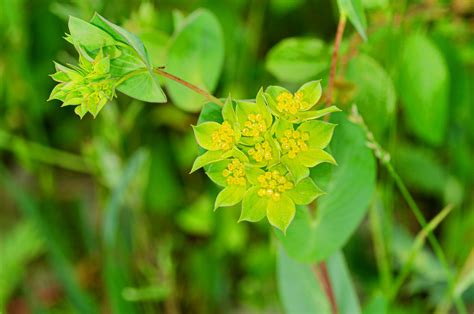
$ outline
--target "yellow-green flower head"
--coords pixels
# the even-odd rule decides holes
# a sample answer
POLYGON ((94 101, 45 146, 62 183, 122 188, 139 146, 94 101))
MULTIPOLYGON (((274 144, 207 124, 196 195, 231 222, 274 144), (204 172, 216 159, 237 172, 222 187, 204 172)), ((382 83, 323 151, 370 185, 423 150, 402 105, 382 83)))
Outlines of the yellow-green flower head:
POLYGON ((253 145, 257 142, 263 141, 265 135, 272 125, 273 119, 267 105, 266 105, 263 93, 263 89, 260 89, 255 102, 243 101, 236 101, 236 113, 237 121, 241 129, 241 144, 248 145, 253 145))
POLYGON ((242 186, 246 184, 244 165, 241 161, 237 159, 233 159, 222 172, 223 177, 225 177, 228 185, 242 185, 242 186))
POLYGON ((264 95, 269 107, 274 115, 282 119, 295 123, 297 123, 318 118, 332 112, 341 111, 336 107, 334 106, 319 110, 311 110, 317 103, 320 99, 322 94, 322 89, 320 81, 312 81, 302 85, 294 94, 282 87, 276 86, 269 86, 266 90, 264 95))
POLYGON ((110 71, 110 62, 109 57, 105 56, 100 52, 94 60, 90 61, 81 56, 79 66, 71 66, 67 67, 56 63, 56 73, 50 76, 59 83, 53 90, 48 100, 55 99, 63 101, 62 107, 72 105, 76 106, 75 111, 81 118, 89 111, 95 117, 108 101, 113 99, 115 95, 115 88, 116 80, 111 78, 110 71))
POLYGON ((292 123, 284 120, 279 120, 275 128, 275 136, 281 149, 281 162, 286 166, 297 182, 309 175, 309 168, 313 167, 323 162, 336 163, 333 157, 324 150, 331 140, 336 125, 318 120, 308 121, 301 124, 296 128, 292 123))
POLYGON ((248 168, 247 173, 248 179, 252 186, 246 191, 242 201, 242 211, 239 221, 250 221, 255 222, 261 220, 266 216, 271 224, 276 227, 285 232, 293 219, 295 214, 295 204, 300 205, 307 205, 323 193, 314 183, 311 178, 306 178, 295 184, 291 176, 283 165, 277 165, 265 171, 258 168, 248 168))

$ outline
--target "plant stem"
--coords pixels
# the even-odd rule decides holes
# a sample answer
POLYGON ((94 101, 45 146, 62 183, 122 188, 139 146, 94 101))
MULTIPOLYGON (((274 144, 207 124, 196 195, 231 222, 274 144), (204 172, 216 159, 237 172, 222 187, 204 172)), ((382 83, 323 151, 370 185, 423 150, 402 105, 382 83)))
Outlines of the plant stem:
POLYGON ((210 94, 204 90, 178 77, 165 71, 160 67, 156 67, 158 68, 154 68, 154 72, 162 76, 172 80, 186 87, 203 96, 211 102, 212 102, 220 106, 224 105, 221 100, 210 94))
MULTIPOLYGON (((338 26, 335 39, 334 48, 331 60, 329 81, 328 84, 328 89, 326 99, 326 107, 332 104, 333 99, 334 81, 335 81, 336 71, 338 60, 340 45, 343 35, 346 23, 346 18, 345 14, 341 14, 339 20, 338 26)), ((326 116, 327 117, 330 115, 326 116)))
POLYGON ((338 314, 338 310, 336 301, 334 293, 331 282, 329 276, 326 263, 324 260, 317 265, 314 266, 314 270, 317 279, 324 290, 329 301, 330 302, 332 314, 338 314))

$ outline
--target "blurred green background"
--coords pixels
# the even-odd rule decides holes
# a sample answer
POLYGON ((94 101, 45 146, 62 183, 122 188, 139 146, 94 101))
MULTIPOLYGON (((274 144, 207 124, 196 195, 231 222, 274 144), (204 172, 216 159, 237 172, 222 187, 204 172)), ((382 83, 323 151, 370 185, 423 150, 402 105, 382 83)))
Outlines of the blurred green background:
MULTIPOLYGON (((220 97, 253 98, 261 87, 276 83, 293 89, 306 80, 321 78, 327 84, 329 62, 338 18, 336 0, 269 0, 168 0, 151 2, 87 0, 80 1, 0 0, 0 312, 14 313, 283 313, 276 277, 276 240, 267 223, 237 223, 239 212, 236 207, 211 211, 218 188, 200 172, 188 174, 198 149, 189 126, 197 121, 198 113, 184 111, 173 105, 173 97, 168 104, 141 103, 122 95, 112 104, 108 104, 95 120, 88 116, 81 121, 70 107, 59 109, 59 102, 46 102, 54 83, 47 75, 54 72, 53 60, 74 63, 77 57, 73 47, 64 40, 69 14, 88 21, 96 11, 141 37, 157 66, 166 65, 169 48, 185 16, 199 8, 208 8, 221 23, 226 57, 214 94, 220 97)), ((346 29, 336 83, 336 103, 347 112, 354 101, 381 145, 389 151, 395 166, 429 220, 448 203, 456 207, 435 232, 457 277, 468 311, 474 311, 474 250, 474 3, 469 0, 363 0, 368 22, 368 41, 364 43, 349 24, 346 29)), ((379 170, 377 192, 371 205, 381 217, 391 271, 397 272, 420 228, 386 172, 379 170)), ((412 272, 390 313, 430 313, 446 289, 446 278, 428 246, 416 258, 412 272)), ((368 304, 384 279, 378 275, 378 256, 374 253, 371 220, 365 220, 343 249, 362 305, 368 304)))

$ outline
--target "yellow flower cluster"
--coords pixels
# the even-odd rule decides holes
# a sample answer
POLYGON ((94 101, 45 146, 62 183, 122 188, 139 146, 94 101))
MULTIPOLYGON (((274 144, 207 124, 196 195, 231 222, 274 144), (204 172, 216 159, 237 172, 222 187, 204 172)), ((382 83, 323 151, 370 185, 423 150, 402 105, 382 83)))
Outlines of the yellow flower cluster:
POLYGON ((246 184, 245 173, 244 164, 240 161, 237 159, 233 159, 228 165, 226 169, 223 170, 222 174, 226 179, 228 185, 244 185, 246 184))
POLYGON ((280 93, 277 97, 277 108, 280 112, 285 113, 295 114, 299 112, 302 108, 306 107, 309 105, 307 103, 303 101, 304 94, 300 91, 299 91, 292 95, 292 94, 288 92, 284 92, 280 93))
POLYGON ((270 198, 275 201, 278 201, 280 198, 282 193, 293 188, 293 183, 286 178, 285 176, 281 175, 279 171, 273 170, 274 171, 269 171, 264 174, 260 175, 257 179, 260 185, 260 189, 258 191, 258 195, 261 197, 266 197, 270 198))
POLYGON ((259 114, 249 114, 248 116, 248 120, 244 123, 245 128, 241 131, 244 136, 254 137, 258 137, 266 131, 267 127, 262 114, 258 113, 259 114))
POLYGON ((225 150, 223 151, 229 150, 233 147, 234 139, 234 131, 232 127, 229 122, 225 121, 224 121, 218 130, 213 132, 212 135, 213 148, 217 150, 225 150))
POLYGON ((299 152, 308 150, 308 146, 306 141, 309 139, 309 133, 303 132, 288 129, 284 133, 284 137, 279 139, 281 147, 284 152, 288 152, 288 157, 293 160, 298 154, 299 152))
POLYGON ((268 161, 272 159, 272 149, 268 141, 264 141, 263 143, 258 143, 252 148, 248 151, 249 155, 257 162, 268 161))

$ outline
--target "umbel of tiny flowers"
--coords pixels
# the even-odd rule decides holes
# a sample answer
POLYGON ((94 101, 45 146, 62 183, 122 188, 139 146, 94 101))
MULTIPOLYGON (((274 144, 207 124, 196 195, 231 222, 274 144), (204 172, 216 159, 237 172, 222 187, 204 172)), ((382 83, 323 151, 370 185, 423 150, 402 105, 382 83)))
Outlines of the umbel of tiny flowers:
POLYGON ((277 117, 286 120, 290 122, 297 123, 318 118, 333 112, 340 111, 337 107, 333 106, 319 110, 311 110, 321 98, 322 92, 320 81, 312 81, 303 85, 294 93, 289 92, 287 89, 279 86, 269 86, 265 92, 265 97, 269 107, 273 114, 277 117))
POLYGON ((82 118, 89 111, 95 118, 99 111, 104 107, 107 102, 115 97, 115 88, 116 80, 111 78, 110 71, 110 59, 100 51, 94 59, 90 61, 80 55, 79 66, 70 65, 67 67, 55 62, 56 72, 50 76, 59 83, 55 87, 51 93, 49 100, 56 99, 63 102, 62 107, 71 105, 76 106, 75 113, 82 118))
MULTIPOLYGON (((197 158, 191 171, 204 167, 207 175, 218 185, 224 188, 217 195, 214 208, 235 205, 242 201, 242 209, 239 221, 258 221, 266 217, 271 224, 285 233, 295 214, 295 205, 307 205, 323 193, 309 176, 309 169, 323 162, 336 163, 333 157, 324 150, 328 145, 333 135, 335 125, 313 119, 330 112, 340 110, 335 107, 329 110, 321 110, 316 114, 307 115, 304 119, 287 119, 288 115, 281 115, 271 107, 267 96, 262 89, 257 94, 255 102, 228 99, 221 110, 222 120, 203 122, 193 127, 197 142, 206 151, 197 158)), ((301 90, 303 99, 311 99, 316 102, 321 89, 319 81, 306 83, 301 90)), ((283 89, 278 87, 273 87, 274 91, 283 89)))

